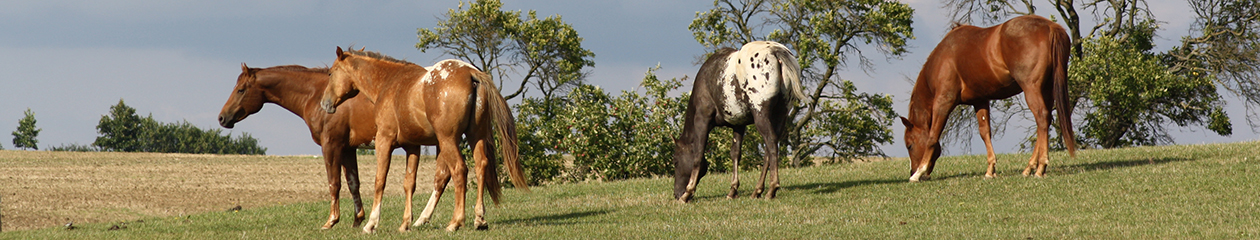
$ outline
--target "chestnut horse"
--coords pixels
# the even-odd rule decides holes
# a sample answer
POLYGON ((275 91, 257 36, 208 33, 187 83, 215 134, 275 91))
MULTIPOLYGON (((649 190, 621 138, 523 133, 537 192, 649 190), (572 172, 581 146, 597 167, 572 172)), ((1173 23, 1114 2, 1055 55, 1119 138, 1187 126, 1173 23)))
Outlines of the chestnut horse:
POLYGON ((329 219, 321 228, 329 229, 339 221, 340 215, 339 200, 341 172, 344 168, 346 181, 355 206, 355 216, 354 227, 358 226, 365 217, 360 198, 357 157, 355 151, 359 146, 370 145, 376 130, 374 122, 375 106, 365 98, 359 97, 348 99, 337 114, 329 114, 322 110, 318 104, 328 80, 328 68, 308 68, 295 65, 279 66, 268 68, 249 68, 242 62, 242 72, 238 77, 236 86, 222 109, 218 119, 221 126, 232 129, 236 123, 261 110, 265 103, 277 104, 302 118, 306 123, 316 144, 322 147, 329 185, 331 204, 329 219))
POLYGON ((684 116, 685 120, 680 138, 676 140, 675 159, 676 170, 674 196, 681 202, 688 202, 694 195, 699 181, 707 172, 708 162, 703 158, 709 133, 716 125, 732 128, 734 135, 731 156, 734 174, 728 198, 738 197, 738 165, 741 143, 747 125, 754 124, 764 140, 765 156, 760 179, 753 193, 753 198, 759 198, 763 192, 768 173, 771 183, 766 198, 774 198, 779 185, 778 171, 779 155, 777 144, 784 133, 784 127, 789 119, 788 112, 792 106, 792 100, 806 100, 799 81, 800 69, 796 59, 786 47, 776 42, 757 41, 745 45, 738 51, 731 48, 719 49, 708 58, 697 73, 689 103, 684 116))
MULTIPOLYGON (((350 96, 360 93, 377 104, 376 126, 378 130, 375 137, 378 165, 373 208, 363 232, 373 232, 378 223, 382 197, 390 158, 387 154, 396 147, 411 149, 426 145, 438 145, 433 192, 424 211, 413 226, 418 226, 428 221, 447 184, 453 177, 455 182, 454 215, 446 230, 452 232, 463 225, 467 175, 468 170, 458 144, 462 137, 467 137, 467 142, 473 149, 478 184, 474 223, 477 229, 487 229, 482 193, 486 191, 497 204, 501 191, 494 152, 496 145, 491 142, 497 132, 505 164, 515 186, 528 191, 518 159, 516 129, 511 111, 488 75, 459 60, 443 60, 429 69, 404 61, 394 59, 374 52, 344 51, 339 47, 321 105, 331 113, 350 96)), ((406 201, 403 224, 398 230, 408 231, 407 222, 411 220, 411 202, 415 184, 417 163, 409 157, 404 186, 406 201)))
POLYGON ((911 96, 908 118, 900 118, 906 129, 904 137, 911 162, 911 182, 928 179, 941 152, 939 139, 949 114, 957 104, 972 105, 975 109, 980 135, 986 146, 988 167, 985 176, 994 178, 996 161, 990 137, 989 116, 990 100, 1007 98, 1023 92, 1037 124, 1037 137, 1031 159, 1023 172, 1025 176, 1034 172, 1037 177, 1043 176, 1048 162, 1049 141, 1048 134, 1052 118, 1049 106, 1054 105, 1059 116, 1061 135, 1070 154, 1074 157, 1075 146, 1067 100, 1067 71, 1070 40, 1062 26, 1040 16, 1028 15, 1015 18, 994 27, 959 26, 951 30, 931 53, 918 77, 911 96))

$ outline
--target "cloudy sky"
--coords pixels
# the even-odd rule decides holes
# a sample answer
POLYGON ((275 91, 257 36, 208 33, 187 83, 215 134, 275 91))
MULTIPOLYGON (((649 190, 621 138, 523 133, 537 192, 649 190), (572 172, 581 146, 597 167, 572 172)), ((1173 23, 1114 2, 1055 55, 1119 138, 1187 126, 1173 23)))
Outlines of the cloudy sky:
MULTIPOLYGON (((334 47, 352 44, 424 65, 443 57, 434 52, 422 53, 414 48, 417 28, 433 28, 441 14, 458 5, 458 1, 372 1, 368 3, 347 3, 343 1, 181 1, 159 0, 83 1, 18 1, 0 2, 0 76, 0 133, 11 132, 28 107, 37 115, 41 148, 71 143, 90 144, 97 135, 94 127, 110 106, 122 99, 130 106, 163 122, 187 121, 202 128, 219 128, 215 119, 236 80, 241 62, 257 67, 291 64, 322 66, 331 64, 334 47)), ((571 0, 504 0, 504 10, 537 10, 540 16, 560 15, 585 38, 583 46, 597 54, 589 82, 614 91, 633 89, 647 68, 660 64, 659 76, 667 78, 695 75, 693 60, 704 51, 686 28, 697 11, 711 9, 712 1, 616 0, 587 1, 571 0)), ((877 63, 873 72, 846 71, 842 77, 855 82, 860 91, 894 94, 896 110, 904 115, 911 84, 905 79, 916 75, 930 49, 939 41, 949 24, 938 0, 911 0, 906 2, 916 9, 914 26, 916 39, 910 42, 912 53, 895 60, 872 54, 877 63)), ((301 119, 275 105, 266 105, 261 112, 240 123, 229 132, 253 134, 272 155, 320 154, 301 119)), ((1185 33, 1191 18, 1184 13, 1184 2, 1152 0, 1155 15, 1164 23, 1158 48, 1165 49, 1185 33)), ((1231 142, 1257 139, 1243 120, 1243 107, 1231 103, 1229 110, 1236 129, 1234 137, 1220 137, 1199 129, 1170 130, 1179 143, 1231 142)), ((1016 152, 1018 139, 1024 138, 1021 127, 1010 127, 1006 136, 995 140, 999 152, 1016 152)), ((883 147, 890 156, 905 156, 900 124, 895 124, 896 142, 883 147)), ((981 148, 950 150, 950 154, 983 153, 981 148)), ((8 134, 0 138, 5 149, 13 148, 8 134)))

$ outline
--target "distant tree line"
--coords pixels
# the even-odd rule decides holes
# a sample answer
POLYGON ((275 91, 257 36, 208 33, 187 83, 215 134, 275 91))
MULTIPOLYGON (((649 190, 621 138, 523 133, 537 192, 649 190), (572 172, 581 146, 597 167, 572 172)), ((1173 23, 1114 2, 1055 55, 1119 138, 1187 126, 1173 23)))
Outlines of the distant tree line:
MULTIPOLYGON (((243 133, 234 138, 218 129, 203 130, 186 121, 175 123, 162 123, 155 120, 150 116, 142 118, 135 113, 135 109, 128 106, 120 99, 117 105, 111 106, 109 114, 102 117, 96 128, 99 134, 92 146, 101 151, 128 152, 196 153, 221 154, 265 154, 266 148, 260 147, 257 140, 247 133, 243 133)), ((84 147, 71 145, 71 150, 84 147)))

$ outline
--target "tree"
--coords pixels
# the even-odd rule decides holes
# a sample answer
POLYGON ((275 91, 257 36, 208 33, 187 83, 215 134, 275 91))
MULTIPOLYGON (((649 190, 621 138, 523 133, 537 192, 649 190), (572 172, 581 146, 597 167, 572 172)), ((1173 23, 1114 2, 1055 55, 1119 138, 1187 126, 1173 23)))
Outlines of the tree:
POLYGON ((100 134, 92 145, 96 146, 106 151, 131 152, 140 151, 141 143, 139 139, 142 125, 142 120, 136 113, 135 109, 126 105, 121 98, 118 103, 110 107, 110 114, 106 116, 102 116, 96 128, 99 134, 100 134))
MULTIPOLYGON (((1260 9, 1255 0, 1233 1, 1199 0, 1188 1, 1197 16, 1190 35, 1182 38, 1182 45, 1162 53, 1151 52, 1158 21, 1144 0, 1053 0, 1052 4, 1068 28, 1074 44, 1069 77, 1072 99, 1070 103, 1075 114, 1085 116, 1078 142, 1105 148, 1172 143, 1173 139, 1167 135, 1163 125, 1173 123, 1183 127, 1194 125, 1202 126, 1221 135, 1231 135, 1232 127, 1223 109, 1224 102, 1216 92, 1217 85, 1242 98, 1248 109, 1248 120, 1255 129, 1257 116, 1254 107, 1260 103, 1260 49, 1260 22, 1260 9), (1078 6, 1098 20, 1094 26, 1083 28, 1077 10, 1078 6)), ((1033 14, 1036 10, 1028 1, 998 0, 946 0, 946 4, 952 8, 955 21, 969 23, 976 17, 986 23, 994 23, 1013 14, 1033 14)), ((950 118, 952 129, 974 128, 974 123, 963 114, 950 118)), ((1023 105, 1007 103, 1011 111, 1023 111, 1023 105)))
POLYGON ((500 80, 498 86, 507 86, 502 81, 515 73, 519 73, 519 87, 510 94, 505 94, 505 99, 512 99, 527 91, 527 85, 539 91, 545 101, 564 94, 559 91, 575 86, 587 75, 582 69, 594 66, 594 53, 581 47, 582 39, 570 25, 562 21, 559 14, 540 19, 532 9, 523 18, 520 11, 503 11, 501 2, 497 0, 477 0, 465 9, 462 0, 457 9, 450 9, 433 29, 418 29, 418 42, 415 47, 423 52, 438 48, 446 55, 469 62, 500 80))
POLYGON ((29 108, 24 112, 25 117, 19 120, 19 124, 16 130, 11 134, 14 136, 13 141, 14 147, 19 149, 26 148, 38 150, 37 142, 38 144, 37 136, 42 129, 36 128, 36 120, 33 112, 29 108))
POLYGON ((1224 113, 1223 104, 1209 75, 1201 74, 1180 75, 1171 70, 1154 54, 1133 45, 1135 41, 1122 41, 1106 37, 1087 39, 1081 44, 1086 55, 1071 63, 1069 79, 1082 86, 1077 89, 1087 89, 1083 102, 1079 103, 1085 113, 1085 125, 1081 127, 1084 139, 1083 143, 1106 148, 1174 143, 1162 125, 1171 122, 1183 127, 1190 125, 1205 125, 1217 134, 1229 136, 1232 132, 1228 116, 1224 113))
POLYGON ((856 58, 859 65, 866 71, 874 67, 862 50, 864 46, 874 48, 888 57, 897 57, 906 53, 906 41, 913 38, 911 23, 913 11, 908 5, 894 1, 878 0, 837 1, 795 0, 715 0, 713 9, 698 13, 689 27, 698 42, 708 48, 738 47, 748 42, 759 40, 777 41, 790 47, 796 54, 799 64, 804 68, 802 81, 807 87, 808 103, 795 107, 790 114, 794 117, 788 129, 787 146, 792 154, 791 166, 799 166, 819 153, 842 159, 884 155, 877 145, 892 142, 891 124, 897 115, 891 108, 891 95, 859 93, 850 81, 837 76, 837 71, 847 68, 851 58, 856 58))

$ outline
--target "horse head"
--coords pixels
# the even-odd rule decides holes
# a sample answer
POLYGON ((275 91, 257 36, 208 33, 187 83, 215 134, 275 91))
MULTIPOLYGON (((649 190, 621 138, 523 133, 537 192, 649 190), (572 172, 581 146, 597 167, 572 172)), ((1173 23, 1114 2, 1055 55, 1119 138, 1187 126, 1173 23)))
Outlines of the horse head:
POLYGON ((920 180, 926 180, 930 177, 926 171, 930 165, 941 153, 941 146, 938 141, 930 141, 935 138, 927 137, 929 124, 915 124, 905 117, 901 117, 901 121, 906 129, 903 137, 909 154, 909 158, 911 162, 910 179, 911 182, 916 182, 920 180))
POLYGON ((258 69, 252 69, 242 62, 242 72, 238 77, 237 83, 227 101, 220 112, 218 119, 220 125, 226 128, 233 128, 235 123, 244 119, 249 115, 256 113, 260 110, 265 102, 264 94, 262 88, 258 86, 256 73, 258 69))
POLYGON ((354 81, 357 76, 349 72, 354 68, 349 60, 350 54, 345 53, 339 46, 336 49, 337 58, 329 70, 329 80, 324 92, 320 105, 323 109, 329 113, 335 113, 336 107, 345 101, 355 96, 358 92, 354 81))
POLYGON ((675 138, 674 162, 676 167, 675 176, 675 183, 674 198, 678 200, 686 191, 691 179, 691 174, 698 168, 699 172, 696 180, 697 182, 707 174, 709 163, 703 159, 703 149, 697 149, 696 144, 679 138, 675 138))

